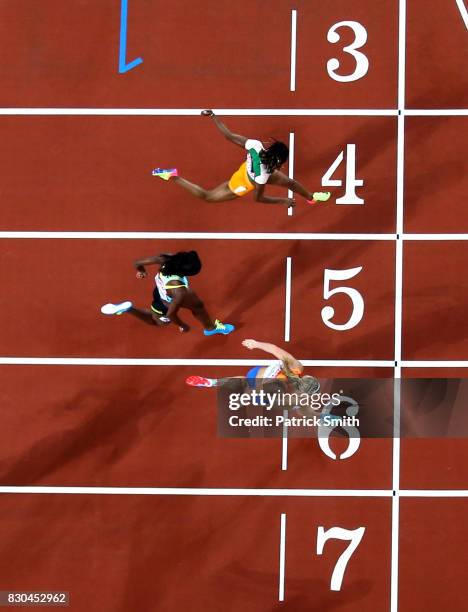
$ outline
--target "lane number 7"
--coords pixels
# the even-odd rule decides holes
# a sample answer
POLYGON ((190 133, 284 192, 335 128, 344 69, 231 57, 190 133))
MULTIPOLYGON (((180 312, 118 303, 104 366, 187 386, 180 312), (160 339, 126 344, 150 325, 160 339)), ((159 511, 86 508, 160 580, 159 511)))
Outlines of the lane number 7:
POLYGON ((340 591, 342 584, 345 571, 348 563, 352 555, 359 545, 365 532, 365 527, 360 527, 354 530, 350 530, 339 527, 334 527, 325 531, 324 526, 319 526, 317 532, 317 555, 322 555, 325 543, 330 539, 349 541, 349 545, 340 556, 337 561, 332 574, 330 585, 330 590, 335 591, 340 591))

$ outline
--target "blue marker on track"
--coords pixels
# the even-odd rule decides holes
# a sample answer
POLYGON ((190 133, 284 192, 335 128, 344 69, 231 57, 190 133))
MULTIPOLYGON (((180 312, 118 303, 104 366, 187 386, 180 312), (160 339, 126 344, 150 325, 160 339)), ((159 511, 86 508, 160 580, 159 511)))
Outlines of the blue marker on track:
POLYGON ((140 56, 129 63, 126 62, 127 33, 128 9, 128 0, 121 0, 121 11, 120 34, 119 63, 119 73, 121 74, 125 73, 134 68, 143 62, 142 58, 140 56))

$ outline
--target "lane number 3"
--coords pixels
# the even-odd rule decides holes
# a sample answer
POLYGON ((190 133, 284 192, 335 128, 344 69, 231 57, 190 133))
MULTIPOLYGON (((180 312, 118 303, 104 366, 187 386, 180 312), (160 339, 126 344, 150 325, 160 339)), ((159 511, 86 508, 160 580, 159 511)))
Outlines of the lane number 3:
POLYGON ((367 32, 364 26, 358 22, 354 21, 343 21, 333 25, 329 30, 327 36, 328 43, 336 43, 340 41, 340 35, 337 30, 343 27, 347 27, 352 29, 355 37, 353 42, 343 48, 344 52, 350 54, 354 59, 356 63, 355 69, 351 74, 343 75, 338 74, 337 70, 340 66, 340 61, 336 58, 328 59, 327 66, 328 75, 334 80, 340 82, 349 82, 356 81, 362 78, 367 74, 369 67, 369 61, 366 55, 358 50, 366 44, 367 40, 367 32))

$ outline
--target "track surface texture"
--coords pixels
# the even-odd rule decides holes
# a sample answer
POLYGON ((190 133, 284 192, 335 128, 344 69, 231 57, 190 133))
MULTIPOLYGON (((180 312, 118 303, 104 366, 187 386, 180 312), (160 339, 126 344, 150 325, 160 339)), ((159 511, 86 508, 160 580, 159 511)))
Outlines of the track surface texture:
MULTIPOLYGON (((395 0, 235 2, 207 0, 166 4, 156 0, 1 0, 0 5, 0 321, 0 402, 0 592, 69 592, 73 612, 306 612, 465 612, 467 597, 465 551, 468 545, 468 440, 464 437, 465 403, 453 402, 443 437, 404 436, 416 417, 422 428, 434 425, 434 415, 404 393, 406 379, 464 379, 468 373, 468 255, 467 88, 468 16, 465 0, 395 0), (330 438, 328 450, 317 439, 220 437, 216 391, 187 387, 186 376, 244 376, 251 366, 270 363, 271 356, 242 347, 244 337, 282 345, 325 385, 333 378, 378 379, 389 388, 391 437, 361 438, 358 449, 347 458, 348 436, 330 438), (313 191, 332 191, 330 202, 311 206, 298 194, 295 208, 257 203, 251 194, 226 203, 210 203, 194 198, 175 183, 150 176, 154 167, 177 167, 182 176, 209 189, 226 181, 245 159, 245 152, 223 138, 202 108, 212 108, 233 132, 265 141, 274 137, 290 145, 290 160, 283 170, 313 191), (204 265, 191 282, 211 316, 236 325, 233 335, 205 337, 201 325, 187 311, 181 315, 192 328, 184 335, 173 325, 151 328, 130 315, 103 317, 101 304, 128 300, 149 309, 155 274, 137 281, 133 261, 156 254, 194 249, 204 265)), ((269 194, 287 198, 286 188, 266 187, 269 194)))

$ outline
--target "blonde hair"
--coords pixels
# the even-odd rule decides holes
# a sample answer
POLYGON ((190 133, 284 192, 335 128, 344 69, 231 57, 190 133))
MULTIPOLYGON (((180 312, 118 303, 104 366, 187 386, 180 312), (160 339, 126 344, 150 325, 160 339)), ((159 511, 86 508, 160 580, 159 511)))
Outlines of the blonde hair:
POLYGON ((318 392, 320 389, 320 384, 318 380, 314 377, 309 375, 300 376, 294 373, 290 368, 289 363, 283 359, 282 366, 283 371, 286 376, 289 383, 294 387, 297 392, 306 394, 311 395, 318 392))

